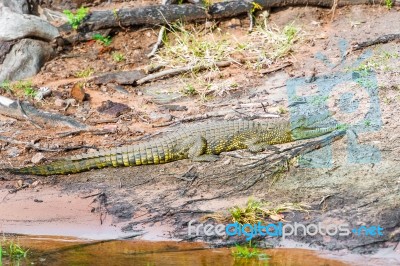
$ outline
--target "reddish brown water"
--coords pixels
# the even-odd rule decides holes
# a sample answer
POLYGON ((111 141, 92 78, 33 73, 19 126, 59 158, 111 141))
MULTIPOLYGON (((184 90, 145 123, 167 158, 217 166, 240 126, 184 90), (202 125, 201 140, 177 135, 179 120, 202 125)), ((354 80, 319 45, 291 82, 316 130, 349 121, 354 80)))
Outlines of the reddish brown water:
MULTIPOLYGON (((122 241, 87 241, 71 238, 64 238, 37 236, 22 236, 15 240, 22 246, 30 249, 30 254, 26 260, 20 261, 20 265, 29 265, 33 263, 35 265, 146 265, 200 265, 204 266, 211 265, 241 265, 245 266, 254 265, 276 265, 283 266, 312 265, 337 266, 348 265, 342 262, 319 257, 317 253, 313 251, 300 249, 270 249, 261 251, 269 255, 269 260, 247 259, 235 259, 231 254, 231 249, 227 248, 210 249, 202 243, 168 242, 153 242, 128 240, 122 241)), ((4 265, 9 265, 5 261, 4 265)))

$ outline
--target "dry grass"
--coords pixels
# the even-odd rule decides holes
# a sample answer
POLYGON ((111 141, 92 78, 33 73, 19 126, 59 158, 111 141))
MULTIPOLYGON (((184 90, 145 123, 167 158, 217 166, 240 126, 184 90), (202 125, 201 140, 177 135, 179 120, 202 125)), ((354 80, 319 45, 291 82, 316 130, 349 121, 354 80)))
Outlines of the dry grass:
POLYGON ((156 54, 152 60, 153 65, 165 65, 173 69, 190 66, 192 67, 192 72, 182 75, 182 86, 181 91, 190 95, 200 95, 202 99, 206 99, 206 96, 211 92, 216 95, 222 95, 221 91, 215 88, 221 87, 225 92, 235 88, 235 84, 219 86, 217 80, 219 69, 216 64, 220 62, 233 62, 238 66, 252 71, 256 71, 269 66, 282 58, 289 56, 293 50, 294 44, 300 40, 302 35, 301 30, 292 24, 287 25, 281 29, 275 26, 268 25, 265 19, 262 25, 257 25, 251 33, 247 33, 244 28, 240 36, 224 32, 220 29, 216 27, 187 26, 181 23, 177 23, 169 25, 169 29, 163 40, 163 46, 156 54), (200 68, 205 69, 205 71, 199 72, 200 68), (237 58, 240 54, 240 60, 237 58))
POLYGON ((213 219, 219 222, 236 222, 240 224, 257 224, 258 222, 262 222, 266 219, 271 219, 275 221, 284 221, 282 213, 285 213, 295 211, 306 211, 309 206, 303 204, 297 203, 283 203, 273 207, 271 202, 258 201, 250 198, 244 207, 236 206, 229 209, 227 213, 217 213, 210 215, 204 217, 204 219, 213 219))

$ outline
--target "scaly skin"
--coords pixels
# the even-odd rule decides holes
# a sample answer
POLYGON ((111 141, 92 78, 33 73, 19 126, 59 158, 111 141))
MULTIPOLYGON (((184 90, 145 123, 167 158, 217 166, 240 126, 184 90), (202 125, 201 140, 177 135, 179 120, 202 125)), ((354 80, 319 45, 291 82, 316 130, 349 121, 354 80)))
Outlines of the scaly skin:
POLYGON ((63 159, 43 165, 11 169, 5 169, 13 173, 20 174, 47 175, 62 174, 68 174, 75 173, 112 166, 114 167, 123 166, 136 166, 150 164, 161 164, 184 159, 191 159, 194 161, 214 161, 220 153, 240 149, 248 149, 253 152, 259 152, 271 145, 291 142, 296 140, 317 137, 328 133, 340 128, 339 126, 323 128, 303 128, 291 129, 289 122, 282 121, 266 122, 259 122, 240 120, 232 121, 214 122, 196 126, 183 128, 179 131, 172 133, 167 133, 165 137, 146 142, 140 144, 100 150, 95 152, 78 155, 63 159))

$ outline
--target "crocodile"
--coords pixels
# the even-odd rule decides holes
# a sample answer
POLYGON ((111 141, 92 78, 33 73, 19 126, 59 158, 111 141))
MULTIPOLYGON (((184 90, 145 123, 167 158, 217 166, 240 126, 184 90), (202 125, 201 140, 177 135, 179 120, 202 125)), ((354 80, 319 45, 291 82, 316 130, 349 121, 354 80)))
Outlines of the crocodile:
POLYGON ((260 122, 244 120, 233 120, 231 121, 217 121, 205 123, 190 127, 183 127, 175 132, 168 133, 163 137, 133 145, 111 148, 73 156, 55 161, 42 165, 5 169, 15 174, 51 175, 60 174, 70 174, 107 167, 130 166, 135 166, 151 164, 162 164, 185 159, 190 159, 194 161, 216 161, 219 153, 242 149, 247 149, 252 152, 260 152, 276 144, 281 144, 303 139, 318 137, 340 129, 340 125, 321 127, 301 126, 293 128, 289 121, 278 121, 260 122))

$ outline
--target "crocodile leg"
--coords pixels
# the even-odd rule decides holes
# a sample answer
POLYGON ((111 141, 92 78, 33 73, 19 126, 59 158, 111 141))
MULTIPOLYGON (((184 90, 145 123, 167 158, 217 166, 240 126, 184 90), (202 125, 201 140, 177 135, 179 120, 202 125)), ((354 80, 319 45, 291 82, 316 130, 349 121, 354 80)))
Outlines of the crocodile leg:
POLYGON ((189 159, 190 159, 195 162, 213 162, 219 160, 219 156, 218 155, 210 154, 205 154, 207 147, 207 141, 204 137, 198 136, 192 139, 191 147, 189 149, 188 155, 189 159))

